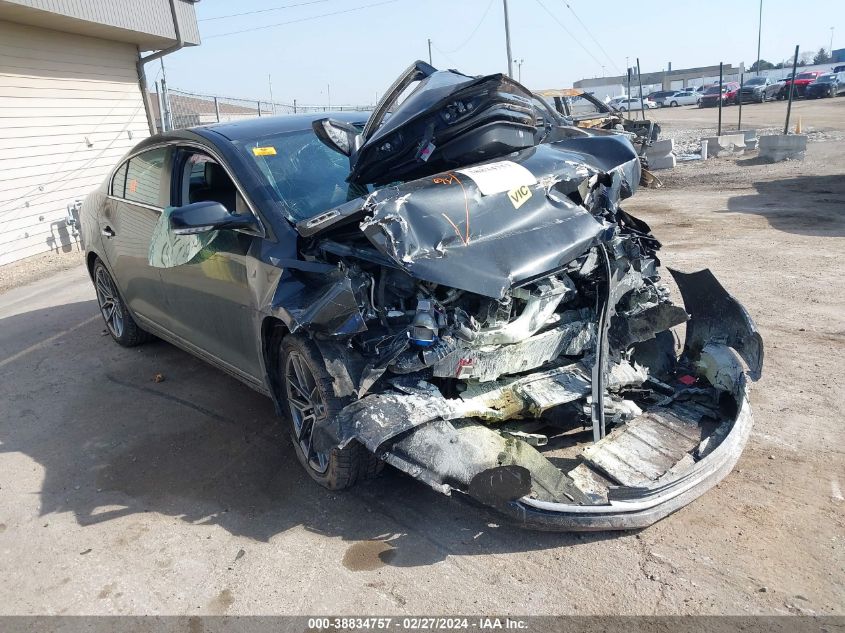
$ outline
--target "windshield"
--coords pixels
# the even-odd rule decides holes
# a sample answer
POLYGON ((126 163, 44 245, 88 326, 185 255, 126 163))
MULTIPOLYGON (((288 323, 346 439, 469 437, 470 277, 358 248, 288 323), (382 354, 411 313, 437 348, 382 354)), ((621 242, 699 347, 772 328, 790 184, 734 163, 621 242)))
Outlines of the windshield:
POLYGON ((709 87, 705 90, 704 94, 709 95, 713 94, 717 94, 720 92, 720 88, 717 86, 711 86, 713 87, 709 87))
POLYGON ((765 84, 766 80, 766 78, 762 77, 755 77, 750 79, 745 82, 745 85, 760 85, 765 84))
POLYGON ((835 80, 835 75, 831 74, 826 74, 828 75, 823 75, 819 77, 816 81, 818 83, 831 83, 835 80))
POLYGON ((349 173, 349 162, 347 157, 331 149, 320 141, 311 129, 272 135, 236 143, 249 162, 254 163, 270 188, 272 196, 285 206, 294 223, 309 218, 321 212, 367 193, 367 189, 347 183, 346 178, 349 173))

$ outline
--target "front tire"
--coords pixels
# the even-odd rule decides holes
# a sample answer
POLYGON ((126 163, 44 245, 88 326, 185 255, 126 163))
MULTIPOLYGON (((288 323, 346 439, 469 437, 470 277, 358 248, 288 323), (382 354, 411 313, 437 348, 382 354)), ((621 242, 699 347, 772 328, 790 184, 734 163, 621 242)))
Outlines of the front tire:
POLYGON ((359 481, 375 477, 383 467, 383 463, 359 443, 353 440, 343 448, 334 447, 327 450, 318 450, 313 443, 319 432, 320 423, 338 414, 347 402, 335 396, 332 381, 317 347, 308 339, 290 334, 282 340, 280 375, 281 381, 281 399, 289 414, 291 440, 298 459, 312 479, 327 489, 338 490, 350 487, 359 481))
POLYGON ((129 312, 112 277, 101 260, 97 259, 93 268, 93 279, 99 308, 108 332, 117 343, 125 347, 133 347, 152 340, 154 336, 140 328, 129 312))
POLYGON ((677 101, 673 101, 670 103, 670 107, 678 107, 678 105, 679 105, 677 101))

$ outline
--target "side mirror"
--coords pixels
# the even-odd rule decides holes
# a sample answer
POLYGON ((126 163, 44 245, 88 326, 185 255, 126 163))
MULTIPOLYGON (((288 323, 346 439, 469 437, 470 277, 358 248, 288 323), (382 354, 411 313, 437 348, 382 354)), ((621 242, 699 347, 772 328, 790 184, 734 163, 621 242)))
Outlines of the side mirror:
POLYGON ((235 215, 230 213, 223 204, 213 201, 202 201, 182 206, 173 210, 170 215, 170 230, 177 235, 189 235, 203 233, 213 230, 232 229, 258 230, 257 219, 250 213, 235 215))
POLYGON ((357 128, 350 124, 332 119, 328 118, 316 120, 312 122, 312 127, 316 135, 325 145, 346 156, 351 156, 360 146, 361 137, 357 128))

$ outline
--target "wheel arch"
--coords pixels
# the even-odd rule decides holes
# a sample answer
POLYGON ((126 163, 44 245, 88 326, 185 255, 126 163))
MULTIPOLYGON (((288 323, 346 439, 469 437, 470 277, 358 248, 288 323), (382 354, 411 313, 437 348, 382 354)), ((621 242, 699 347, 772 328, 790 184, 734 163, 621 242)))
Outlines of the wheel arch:
POLYGON ((266 316, 262 322, 260 331, 262 356, 265 383, 269 391, 277 414, 283 415, 279 397, 281 386, 281 378, 279 373, 281 342, 291 331, 282 319, 274 316, 266 316))
POLYGON ((86 255, 86 268, 88 272, 89 276, 93 282, 94 276, 94 268, 95 264, 98 259, 102 261, 102 259, 97 253, 93 251, 89 251, 86 255))

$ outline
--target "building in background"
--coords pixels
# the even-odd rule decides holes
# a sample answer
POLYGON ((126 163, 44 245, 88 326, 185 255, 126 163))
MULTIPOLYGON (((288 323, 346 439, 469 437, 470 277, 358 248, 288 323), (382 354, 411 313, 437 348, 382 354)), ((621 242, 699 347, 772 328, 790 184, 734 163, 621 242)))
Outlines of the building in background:
MULTIPOLYGON (((672 70, 670 65, 669 70, 657 72, 643 72, 642 77, 642 88, 643 94, 661 90, 679 90, 689 87, 696 87, 718 82, 719 76, 719 64, 711 66, 672 70)), ((573 87, 582 89, 601 99, 610 98, 627 94, 627 76, 618 76, 584 79, 574 82, 573 87)), ((724 81, 738 81, 741 68, 734 67, 730 64, 723 64, 724 81)), ((639 96, 639 84, 635 73, 631 79, 631 95, 639 96)))
MULTIPOLYGON (((200 42, 193 0, 0 0, 0 266, 51 249, 58 252, 77 250, 72 230, 65 222, 68 204, 83 197, 98 185, 123 154, 152 131, 156 114, 142 87, 140 56, 146 51, 160 51, 200 42)), ((156 62, 145 66, 151 86, 160 66, 156 62)))

